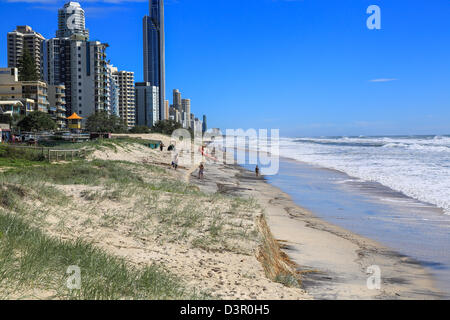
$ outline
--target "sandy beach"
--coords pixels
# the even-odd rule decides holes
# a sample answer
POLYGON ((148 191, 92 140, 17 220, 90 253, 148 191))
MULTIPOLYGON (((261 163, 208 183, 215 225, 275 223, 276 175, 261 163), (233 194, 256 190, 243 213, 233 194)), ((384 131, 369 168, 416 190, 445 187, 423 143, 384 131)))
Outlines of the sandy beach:
POLYGON ((220 165, 209 163, 205 172, 205 180, 197 183, 201 189, 210 192, 214 190, 221 193, 252 197, 256 199, 265 208, 265 215, 269 226, 276 239, 283 244, 284 250, 297 266, 298 271, 302 272, 302 280, 303 288, 313 297, 317 299, 439 299, 441 295, 434 285, 433 280, 426 270, 417 262, 410 258, 397 253, 372 240, 362 237, 317 218, 313 213, 296 205, 289 196, 277 188, 270 185, 262 178, 256 178, 253 173, 236 166, 220 165), (379 266, 381 271, 381 290, 370 290, 367 286, 367 279, 371 276, 367 272, 367 268, 374 265, 379 266))
MULTIPOLYGON (((176 170, 171 169, 171 152, 151 149, 142 144, 120 143, 111 145, 107 142, 106 147, 100 147, 90 154, 89 158, 75 163, 60 163, 33 169, 41 176, 37 179, 26 178, 26 182, 13 190, 21 196, 20 208, 5 200, 0 211, 17 217, 42 232, 48 241, 61 241, 69 245, 81 241, 101 250, 109 256, 121 258, 131 270, 157 267, 167 272, 182 289, 174 294, 159 296, 150 295, 118 296, 123 299, 139 299, 152 296, 159 299, 190 298, 200 299, 265 300, 278 299, 301 300, 312 298, 299 286, 295 277, 289 277, 289 272, 296 272, 278 256, 279 248, 261 222, 262 208, 252 200, 216 193, 216 186, 210 189, 187 184, 196 166, 181 166, 176 170), (272 279, 267 276, 267 271, 273 265, 265 266, 264 256, 272 259, 276 270, 272 279), (58 202, 44 194, 39 190, 51 190, 51 194, 58 196, 58 202), (287 278, 274 279, 279 273, 287 278), (290 287, 286 286, 285 279, 290 280, 290 287), (48 179, 42 184, 39 179, 48 179), (41 175, 40 170, 48 172, 41 175)), ((24 277, 15 271, 15 261, 11 259, 11 264, 0 285, 1 297, 5 299, 66 299, 66 277, 64 272, 47 271, 38 260, 35 265, 36 271, 54 279, 51 283, 47 281, 20 283, 24 277)), ((101 269, 85 270, 90 266, 80 265, 81 272, 93 273, 93 280, 100 278, 101 269)), ((11 188, 17 173, 11 173, 11 178, 1 182, 1 188, 11 188)), ((144 135, 148 139, 161 139, 167 147, 171 141, 168 137, 157 135, 144 135)), ((81 285, 81 293, 90 297, 92 290, 81 285)), ((108 292, 93 297, 103 299, 111 296, 108 292)), ((4 234, 13 219, 6 222, 4 234)), ((64 264, 58 269, 64 271, 68 267, 64 264)), ((69 264, 78 264, 69 257, 69 264)))
MULTIPOLYGON (((205 161, 205 179, 198 180, 197 164, 181 164, 177 171, 171 168, 172 152, 149 149, 145 144, 120 142, 120 138, 116 143, 107 142, 91 153, 87 159, 74 163, 63 163, 33 168, 35 178, 27 176, 29 171, 16 171, 4 177, 2 188, 12 189, 11 198, 20 199, 20 205, 4 199, 1 209, 22 219, 51 239, 69 244, 82 241, 102 250, 108 255, 123 259, 129 268, 141 269, 157 265, 178 279, 179 283, 189 295, 168 294, 159 298, 206 297, 214 299, 262 300, 359 299, 436 299, 441 297, 430 276, 420 264, 379 244, 319 219, 312 213, 296 205, 289 196, 260 177, 236 165, 225 165, 209 161, 205 161), (374 265, 381 269, 381 290, 370 290, 367 286, 367 268, 374 265), (21 186, 11 187, 20 178, 21 186)), ((47 276, 53 278, 51 286, 48 282, 17 285, 12 278, 16 275, 14 263, 11 259, 10 274, 2 284, 2 297, 6 299, 64 299, 65 274, 49 272, 47 276)), ((167 147, 172 139, 163 135, 135 135, 139 138, 162 140, 167 147)), ((40 263, 36 261, 36 272, 42 272, 40 263)), ((93 269, 92 276, 96 280, 98 270, 93 269)), ((127 300, 132 297, 118 295, 127 300)))

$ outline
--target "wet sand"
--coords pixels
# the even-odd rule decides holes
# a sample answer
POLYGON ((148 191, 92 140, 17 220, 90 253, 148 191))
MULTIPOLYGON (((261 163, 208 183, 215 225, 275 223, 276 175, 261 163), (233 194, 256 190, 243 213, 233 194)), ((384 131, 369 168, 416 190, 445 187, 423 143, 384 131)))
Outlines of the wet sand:
POLYGON ((205 178, 202 182, 197 179, 195 170, 191 176, 191 182, 195 183, 205 192, 216 192, 255 198, 264 207, 267 221, 274 236, 284 244, 284 250, 298 266, 298 270, 303 272, 303 286, 307 293, 317 299, 439 299, 443 296, 436 287, 430 274, 419 262, 398 253, 372 240, 358 235, 320 219, 310 211, 296 205, 289 195, 271 185, 263 178, 256 178, 253 173, 237 166, 207 163, 205 170, 205 178), (371 275, 367 273, 367 268, 374 265, 379 266, 381 273, 381 288, 373 291, 367 287, 367 280, 371 275))
POLYGON ((383 245, 419 261, 432 275, 436 285, 449 299, 450 295, 450 255, 448 251, 448 245, 450 241, 450 216, 444 214, 443 210, 433 205, 421 202, 411 198, 378 183, 365 181, 351 177, 344 173, 287 159, 280 158, 280 170, 278 174, 267 178, 271 184, 287 192, 292 198, 294 202, 311 211, 318 217, 352 232, 377 241, 383 245))

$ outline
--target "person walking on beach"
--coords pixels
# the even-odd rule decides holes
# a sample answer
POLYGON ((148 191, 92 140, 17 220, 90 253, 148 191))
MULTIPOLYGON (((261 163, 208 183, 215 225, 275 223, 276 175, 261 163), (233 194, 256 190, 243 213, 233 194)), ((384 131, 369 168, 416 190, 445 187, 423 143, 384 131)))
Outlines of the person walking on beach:
POLYGON ((161 141, 160 148, 161 153, 162 152, 164 147, 164 145, 161 141))
POLYGON ((259 167, 257 164, 255 170, 256 177, 259 177, 260 171, 259 167))
POLYGON ((172 162, 172 166, 176 171, 178 167, 178 154, 177 152, 173 158, 172 162))
POLYGON ((199 170, 198 179, 203 179, 204 175, 204 166, 202 162, 199 167, 199 170))
POLYGON ((179 159, 178 160, 179 156, 178 158, 178 153, 177 153, 174 160, 174 167, 176 171, 178 167, 178 163, 179 159))

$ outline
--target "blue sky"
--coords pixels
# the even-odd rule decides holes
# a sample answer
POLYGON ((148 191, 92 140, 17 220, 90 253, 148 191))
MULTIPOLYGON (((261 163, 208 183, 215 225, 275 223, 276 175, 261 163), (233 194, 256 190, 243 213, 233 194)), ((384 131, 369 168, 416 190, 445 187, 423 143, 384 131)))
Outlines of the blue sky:
MULTIPOLYGON (((167 94, 170 98, 172 88, 180 88, 184 97, 192 99, 192 109, 197 115, 208 114, 208 125, 223 128, 280 128, 283 136, 337 135, 432 134, 450 134, 450 0, 421 1, 413 0, 329 0, 166 0, 166 48, 167 94), (381 30, 370 30, 366 27, 367 7, 374 4, 381 8, 381 30)), ((90 0, 79 2, 86 11, 87 26, 90 30, 92 39, 109 43, 108 57, 115 66, 136 72, 136 81, 142 81, 142 18, 148 11, 148 2, 140 0, 90 0)), ((14 29, 16 25, 27 24, 48 38, 54 36, 57 26, 57 10, 66 1, 52 0, 0 0, 0 66, 6 66, 6 33, 14 29)))

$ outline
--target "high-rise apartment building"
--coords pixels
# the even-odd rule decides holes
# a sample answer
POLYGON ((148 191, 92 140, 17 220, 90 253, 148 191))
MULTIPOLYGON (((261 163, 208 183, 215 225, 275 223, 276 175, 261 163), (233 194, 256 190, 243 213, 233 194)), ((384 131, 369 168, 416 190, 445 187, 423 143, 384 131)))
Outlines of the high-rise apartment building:
POLYGON ((207 120, 206 115, 203 115, 202 127, 202 131, 203 133, 207 131, 208 130, 207 127, 207 120))
POLYGON ((119 115, 128 127, 131 128, 136 125, 136 116, 135 99, 134 76, 134 72, 124 71, 119 71, 115 73, 118 84, 119 90, 119 115))
POLYGON ((19 62, 25 50, 28 50, 35 62, 36 70, 37 77, 40 78, 41 58, 41 44, 45 39, 42 35, 32 30, 31 26, 17 26, 15 30, 7 34, 7 47, 8 63, 8 67, 19 67, 19 62))
POLYGON ((159 117, 164 120, 165 83, 165 50, 164 17, 164 0, 149 0, 149 7, 150 15, 143 18, 143 45, 144 67, 144 82, 148 82, 153 86, 159 87, 159 117))
POLYGON ((183 117, 183 127, 188 128, 192 127, 191 126, 191 100, 189 99, 182 99, 182 112, 184 116, 183 117))
POLYGON ((173 92, 173 107, 180 112, 182 112, 182 99, 180 91, 178 89, 174 89, 173 92))
POLYGON ((192 112, 190 115, 190 128, 194 129, 195 132, 195 116, 192 112))
POLYGON ((58 12, 58 29, 56 33, 56 38, 45 40, 42 45, 41 60, 42 78, 50 85, 64 85, 67 115, 71 115, 74 111, 85 119, 95 112, 104 111, 110 113, 112 108, 111 93, 111 73, 107 67, 106 56, 106 45, 98 41, 88 41, 89 32, 85 28, 85 22, 84 11, 78 2, 68 2, 58 12))
POLYGON ((42 79, 50 85, 57 85, 64 84, 65 88, 67 114, 70 115, 72 110, 72 83, 71 40, 67 38, 53 38, 44 41, 42 44, 41 61, 42 65, 41 66, 42 79))
POLYGON ((109 64, 107 64, 107 68, 108 88, 108 101, 110 112, 110 113, 114 115, 119 116, 119 98, 120 92, 118 84, 118 77, 117 79, 118 68, 113 66, 109 64))
POLYGON ((161 119, 169 119, 169 100, 165 100, 165 113, 163 118, 161 119))
POLYGON ((136 125, 141 125, 149 127, 153 127, 159 119, 159 87, 153 86, 148 82, 144 82, 140 83, 136 83, 135 86, 136 96, 135 94, 136 106, 136 125))
POLYGON ((85 27, 85 13, 78 2, 68 2, 62 8, 58 10, 58 29, 56 33, 56 38, 66 38, 70 37, 74 35, 83 38, 88 41, 89 37, 89 31, 85 27))
POLYGON ((84 118, 86 118, 93 113, 99 111, 105 111, 109 112, 110 107, 108 104, 108 77, 106 63, 106 45, 96 41, 77 40, 64 38, 53 38, 45 41, 43 45, 42 58, 42 72, 44 81, 51 85, 65 84, 66 104, 67 114, 69 115, 75 112, 84 118))
POLYGON ((61 85, 49 85, 48 88, 49 113, 57 125, 61 129, 66 127, 66 112, 65 91, 65 87, 62 83, 61 85))

